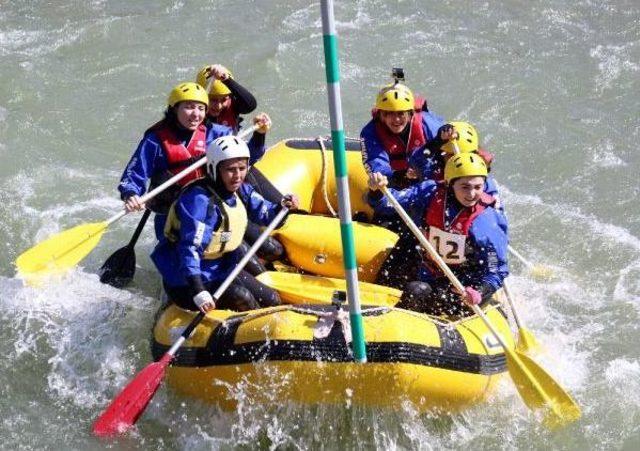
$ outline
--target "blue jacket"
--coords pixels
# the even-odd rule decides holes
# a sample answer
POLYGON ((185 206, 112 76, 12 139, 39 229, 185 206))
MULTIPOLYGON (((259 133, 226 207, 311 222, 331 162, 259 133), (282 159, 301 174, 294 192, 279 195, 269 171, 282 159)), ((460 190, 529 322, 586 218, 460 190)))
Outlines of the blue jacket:
MULTIPOLYGON (((175 205, 175 211, 181 223, 179 241, 174 244, 164 238, 156 245, 151 257, 167 285, 171 287, 181 287, 189 285, 188 277, 199 276, 204 284, 211 282, 222 282, 230 273, 240 259, 239 249, 225 253, 217 259, 202 259, 203 253, 211 241, 212 234, 219 226, 222 219, 220 208, 210 202, 211 194, 206 188, 199 184, 195 184, 188 187, 181 195, 175 205)), ((264 199, 251 185, 244 183, 238 191, 238 195, 245 206, 249 220, 262 225, 268 225, 277 214, 281 207, 264 199)), ((222 200, 231 206, 235 206, 237 198, 228 192, 222 200)))
POLYGON ((435 180, 442 179, 442 174, 444 170, 445 162, 441 152, 436 152, 426 147, 422 147, 413 151, 409 158, 409 164, 418 171, 420 178, 423 179, 435 180))
MULTIPOLYGON (((508 236, 508 225, 505 217, 492 207, 487 207, 471 224, 466 242, 473 248, 470 257, 474 258, 461 265, 452 265, 451 269, 465 286, 486 287, 492 292, 498 290, 502 285, 504 279, 508 274, 507 256, 508 236)), ((438 186, 437 182, 427 180, 401 191, 389 188, 390 192, 407 211, 416 224, 421 228, 425 229, 425 213, 434 198, 438 186)), ((390 214, 394 211, 392 206, 388 201, 385 196, 379 197, 370 193, 368 197, 370 204, 377 214, 390 214)), ((463 207, 452 198, 447 204, 445 220, 452 221, 463 207)), ((443 277, 442 273, 433 273, 423 265, 419 274, 420 280, 427 282, 443 277)), ((449 191, 448 196, 454 195, 449 191)))
MULTIPOLYGON (((392 177, 394 170, 391 168, 389 156, 386 150, 377 135, 375 127, 375 119, 371 119, 362 130, 360 136, 363 142, 363 162, 366 169, 369 173, 379 172, 388 177, 392 177)), ((439 128, 444 125, 443 118, 428 111, 422 111, 422 125, 425 136, 428 140, 435 137, 439 128)), ((410 149, 409 155, 416 149, 410 149)))
MULTIPOLYGON (((125 169, 118 187, 123 200, 133 195, 141 196, 146 192, 148 180, 156 173, 163 172, 168 169, 168 161, 156 132, 150 131, 145 134, 125 169)), ((251 164, 261 158, 265 154, 264 134, 254 133, 248 144, 251 156, 250 160, 251 164)), ((206 129, 206 143, 207 149, 213 140, 219 137, 232 134, 233 130, 229 127, 211 123, 206 129)), ((180 138, 183 145, 187 145, 192 135, 191 131, 185 130, 180 138)))

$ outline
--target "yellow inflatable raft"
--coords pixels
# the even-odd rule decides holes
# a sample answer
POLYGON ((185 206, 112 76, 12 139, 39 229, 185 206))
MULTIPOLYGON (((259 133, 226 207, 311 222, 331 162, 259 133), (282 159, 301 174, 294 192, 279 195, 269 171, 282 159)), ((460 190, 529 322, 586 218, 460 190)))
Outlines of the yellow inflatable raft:
MULTIPOLYGON (((260 275, 261 280, 279 291, 285 305, 242 313, 216 310, 209 314, 179 351, 173 365, 168 369, 168 382, 179 391, 233 409, 240 399, 251 399, 257 402, 281 404, 284 400, 303 403, 353 403, 361 405, 395 407, 405 400, 412 402, 419 410, 438 409, 454 410, 478 402, 488 393, 506 367, 503 350, 479 318, 473 317, 450 321, 395 308, 401 294, 399 290, 363 283, 360 288, 368 362, 364 364, 353 363, 349 344, 350 336, 348 310, 330 304, 333 290, 345 290, 339 222, 334 214, 337 198, 330 143, 323 140, 298 139, 283 141, 271 148, 256 166, 258 181, 281 193, 296 193, 300 197, 302 214, 290 214, 284 226, 273 233, 285 246, 289 266, 318 276, 273 272, 260 275)), ((361 280, 373 281, 382 263, 398 239, 396 234, 374 225, 354 222, 357 261, 361 280)), ((347 147, 352 213, 359 219, 371 219, 372 212, 365 200, 367 177, 362 165, 359 140, 348 140, 347 147)), ((152 349, 155 358, 162 356, 195 315, 172 305, 162 311, 155 326, 152 349)), ((509 324, 499 308, 491 305, 486 313, 510 348, 514 346, 509 324)))
MULTIPOLYGON (((348 312, 329 305, 311 304, 281 306, 242 313, 218 310, 210 312, 178 353, 175 361, 168 370, 167 381, 179 392, 218 404, 225 409, 234 409, 239 401, 245 399, 266 404, 280 405, 284 402, 351 404, 394 408, 409 400, 418 411, 437 410, 455 411, 481 401, 506 370, 505 356, 500 346, 479 318, 473 317, 451 322, 387 306, 363 306, 365 339, 367 344, 367 363, 354 363, 348 341, 350 337, 348 312)), ((161 313, 154 330, 153 353, 155 359, 161 358, 195 315, 171 305, 161 313)), ((513 346, 509 325, 499 309, 491 306, 486 313, 508 345, 513 346)))

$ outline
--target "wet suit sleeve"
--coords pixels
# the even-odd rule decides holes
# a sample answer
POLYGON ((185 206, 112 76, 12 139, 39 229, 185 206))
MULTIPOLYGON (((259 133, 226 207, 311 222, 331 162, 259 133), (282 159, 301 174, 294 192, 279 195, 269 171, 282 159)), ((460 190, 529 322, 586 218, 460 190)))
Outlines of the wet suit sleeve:
MULTIPOLYGON (((250 152, 250 159, 249 163, 253 164, 259 160, 263 156, 266 151, 265 140, 265 134, 254 132, 251 138, 247 144, 250 152)), ((207 149, 216 138, 233 134, 233 129, 224 125, 212 123, 207 125, 206 140, 207 149)))
POLYGON ((152 132, 146 134, 139 144, 126 167, 121 178, 118 188, 122 201, 133 195, 141 196, 146 192, 147 182, 153 174, 158 171, 167 169, 166 158, 156 135, 152 132))
POLYGON ((262 158, 266 151, 265 141, 266 135, 262 133, 254 132, 251 138, 247 143, 250 153, 250 157, 249 164, 252 165, 262 158))
POLYGON ((180 229, 180 235, 177 247, 179 266, 178 270, 182 273, 188 282, 194 295, 203 290, 204 286, 201 276, 201 261, 204 250, 209 243, 212 231, 218 224, 220 217, 217 208, 209 208, 209 198, 203 190, 194 189, 185 192, 176 203, 175 210, 181 224, 180 229))
POLYGON ((232 135, 233 133, 233 129, 227 126, 219 124, 211 123, 207 125, 206 136, 206 143, 207 149, 211 143, 216 139, 223 136, 232 135))
POLYGON ((422 112, 422 124, 424 133, 428 140, 434 140, 438 135, 438 131, 441 126, 444 125, 444 121, 442 117, 438 115, 431 111, 426 112, 422 112))
MULTIPOLYGON (((430 180, 426 180, 422 182, 411 186, 403 190, 396 190, 392 188, 388 188, 389 191, 409 214, 417 225, 421 225, 423 221, 424 211, 429 204, 437 188, 437 183, 430 180)), ((390 215, 395 214, 395 210, 389 201, 380 191, 369 191, 366 198, 376 214, 385 215, 390 215)))
POLYGON ((232 78, 230 78, 222 82, 224 84, 228 87, 231 92, 233 99, 233 108, 237 114, 247 114, 253 111, 257 108, 257 102, 254 96, 245 88, 232 78))
POLYGON ((409 158, 409 164, 413 167, 418 170, 423 179, 434 179, 434 172, 445 165, 440 156, 442 151, 441 148, 445 143, 439 136, 438 132, 440 128, 444 124, 441 117, 431 112, 422 112, 422 123, 423 131, 427 139, 426 144, 412 153, 409 158))
POLYGON ((484 299, 502 287, 503 281, 509 274, 507 260, 507 249, 508 243, 506 218, 497 212, 494 208, 490 207, 474 220, 470 232, 476 253, 476 260, 480 267, 478 278, 478 288, 484 299))
POLYGON ((439 146, 436 151, 430 148, 432 141, 428 141, 426 145, 414 151, 409 158, 409 164, 419 172, 421 179, 429 179, 433 180, 437 178, 434 175, 437 170, 444 166, 444 164, 439 156, 440 153, 439 146))
POLYGON ((364 166, 368 173, 380 172, 381 173, 389 178, 392 178, 394 172, 390 164, 389 156, 382 144, 382 143, 377 137, 375 129, 375 123, 372 119, 362 130, 360 135, 362 143, 362 158, 364 166))
POLYGON ((246 183, 241 186, 239 192, 239 196, 245 205, 249 219, 255 223, 266 226, 274 219, 282 207, 278 204, 269 201, 260 195, 250 184, 246 183))
POLYGON ((499 188, 497 183, 493 177, 487 176, 485 183, 485 192, 493 197, 496 201, 494 206, 500 213, 504 214, 504 205, 501 197, 499 192, 499 188))

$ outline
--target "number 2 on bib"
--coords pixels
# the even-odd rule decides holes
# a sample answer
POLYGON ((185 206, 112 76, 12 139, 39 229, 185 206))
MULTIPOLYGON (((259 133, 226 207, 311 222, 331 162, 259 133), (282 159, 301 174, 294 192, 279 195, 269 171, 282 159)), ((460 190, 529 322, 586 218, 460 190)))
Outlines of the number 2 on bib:
POLYGON ((431 226, 429 227, 428 240, 447 264, 460 264, 466 261, 464 253, 465 248, 466 236, 461 234, 455 234, 444 231, 436 227, 431 226))

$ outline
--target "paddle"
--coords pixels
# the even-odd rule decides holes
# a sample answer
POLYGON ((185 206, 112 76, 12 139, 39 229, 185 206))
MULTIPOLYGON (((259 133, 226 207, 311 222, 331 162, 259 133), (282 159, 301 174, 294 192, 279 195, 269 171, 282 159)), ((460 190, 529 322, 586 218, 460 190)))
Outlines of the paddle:
MULTIPOLYGON (((336 291, 346 291, 346 281, 342 279, 273 271, 266 271, 256 277, 260 282, 278 291, 283 301, 290 304, 331 304, 332 295, 336 291)), ((398 303, 402 292, 393 288, 359 281, 359 293, 362 304, 392 307, 398 303)))
MULTIPOLYGON (((47 275, 64 272, 78 263, 92 251, 99 242, 107 227, 120 219, 128 213, 125 209, 105 221, 101 222, 82 224, 54 235, 43 241, 21 254, 15 262, 19 275, 31 281, 35 281, 39 278, 47 275)), ((140 204, 145 203, 196 169, 206 164, 206 158, 202 158, 140 198, 140 204)), ((243 137, 256 130, 258 126, 253 125, 237 135, 243 137)))
MULTIPOLYGON (((508 281, 504 279, 503 284, 503 290, 512 312, 518 328, 518 337, 517 350, 524 352, 532 352, 540 347, 537 341, 531 332, 523 326, 516 309, 508 281)), ((535 266, 522 257, 511 245, 508 245, 508 251, 521 260, 529 269, 532 274, 535 278, 549 279, 553 275, 550 269, 540 265, 535 266)), ((460 151, 457 142, 453 141, 454 153, 459 155, 460 151)))
POLYGON ((152 210, 146 209, 131 239, 127 245, 119 249, 112 254, 101 267, 99 271, 101 282, 107 284, 111 285, 117 288, 121 288, 127 285, 132 280, 135 273, 136 258, 135 254, 134 247, 151 213, 152 210))
POLYGON ((538 341, 535 338, 532 332, 525 327, 520 319, 514 303, 509 281, 505 279, 503 282, 503 290, 508 302, 518 328, 518 340, 516 350, 523 352, 534 352, 540 348, 538 341))
MULTIPOLYGON (((178 350, 189 337, 205 316, 201 311, 194 318, 181 335, 161 359, 148 365, 128 384, 96 420, 92 430, 95 435, 103 437, 112 437, 126 432, 138 419, 158 389, 164 378, 166 368, 170 364, 178 350)), ((220 297, 275 228, 284 218, 289 211, 284 207, 265 229, 237 265, 212 296, 216 301, 220 297)))
MULTIPOLYGON (((544 408, 544 423, 550 427, 557 427, 566 425, 579 419, 581 415, 580 408, 566 391, 542 368, 525 354, 509 348, 485 314, 477 305, 469 306, 482 320, 503 348, 507 362, 508 371, 520 395, 527 406, 531 409, 544 408)), ((399 203, 386 188, 382 186, 381 190, 417 239, 444 273, 458 292, 464 293, 464 287, 443 260, 399 203)))
POLYGON ((508 247, 508 251, 520 261, 529 271, 531 275, 535 278, 539 280, 549 280, 553 278, 554 274, 553 269, 548 266, 539 264, 534 264, 529 261, 512 247, 510 244, 508 247))

